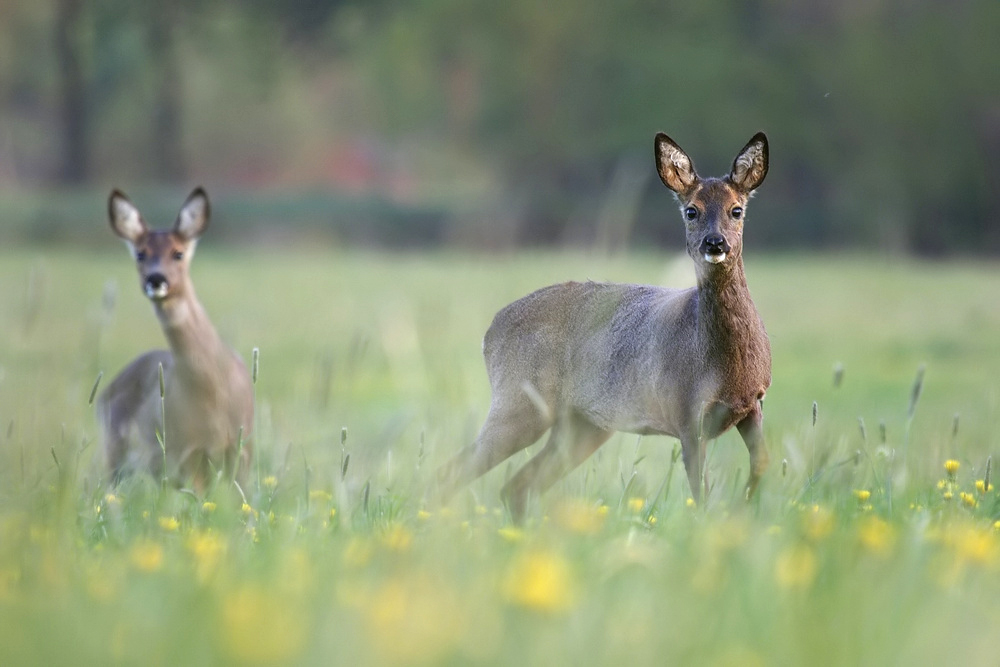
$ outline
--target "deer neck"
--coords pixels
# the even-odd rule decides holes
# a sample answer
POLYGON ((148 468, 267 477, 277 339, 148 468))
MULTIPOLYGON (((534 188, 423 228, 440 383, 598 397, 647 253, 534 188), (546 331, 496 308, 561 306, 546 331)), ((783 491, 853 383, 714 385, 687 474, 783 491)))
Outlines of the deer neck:
POLYGON ((759 340, 765 336, 759 316, 752 301, 745 277, 742 257, 738 255, 731 264, 699 272, 698 281, 698 333, 709 362, 717 365, 728 366, 733 362, 738 363, 759 347, 759 340))
POLYGON ((175 365, 182 377, 194 382, 207 383, 213 382, 218 375, 220 368, 228 358, 228 350, 218 335, 207 314, 195 295, 193 288, 189 285, 183 296, 156 304, 156 312, 174 357, 175 365))

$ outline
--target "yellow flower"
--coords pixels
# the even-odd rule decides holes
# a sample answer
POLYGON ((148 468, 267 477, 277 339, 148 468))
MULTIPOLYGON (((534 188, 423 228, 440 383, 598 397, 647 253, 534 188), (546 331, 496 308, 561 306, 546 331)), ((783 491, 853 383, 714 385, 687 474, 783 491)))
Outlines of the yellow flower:
POLYGON ((955 540, 955 548, 958 555, 965 560, 984 565, 998 562, 997 558, 999 551, 995 534, 973 527, 969 527, 957 536, 955 540))
POLYGON ((859 541, 864 548, 876 555, 884 557, 890 554, 895 544, 896 538, 896 531, 892 526, 880 518, 872 516, 867 519, 859 526, 858 533, 859 541))
POLYGON ((572 606, 575 597, 569 564, 560 556, 551 552, 536 551, 520 554, 511 565, 503 583, 503 592, 508 601, 518 606, 545 613, 556 613, 566 611, 572 606))
POLYGON ((994 486, 991 482, 987 487, 985 480, 976 480, 975 485, 977 490, 982 494, 993 490, 994 486))
POLYGON ((214 512, 217 507, 216 503, 209 501, 205 501, 202 506, 202 512, 206 514, 210 514, 214 512))
POLYGON ((956 474, 960 467, 960 462, 953 459, 945 460, 944 467, 949 476, 953 478, 956 474))
POLYGON ((1000 520, 996 521, 995 521, 993 525, 994 530, 1000 531, 1000 520))
POLYGON ((855 496, 859 503, 864 504, 869 500, 871 496, 871 491, 864 489, 858 489, 853 492, 855 496))
POLYGON ((373 553, 372 544, 367 540, 362 539, 358 537, 354 537, 348 543, 343 553, 342 557, 344 564, 350 567, 360 568, 368 564, 372 557, 373 553))
POLYGON ((461 598, 444 582, 435 581, 422 577, 393 577, 381 584, 371 593, 362 597, 361 606, 369 637, 368 643, 387 664, 435 664, 444 662, 463 633, 464 627, 469 621, 459 603, 461 598))
POLYGON ((825 538, 831 534, 835 525, 833 513, 817 504, 812 506, 811 511, 807 511, 803 516, 804 530, 807 537, 813 541, 819 541, 825 538))
POLYGON ((110 493, 105 495, 104 499, 106 504, 109 506, 116 505, 120 505, 121 503, 120 498, 112 493, 110 493))
POLYGON ((276 476, 270 475, 264 478, 261 483, 264 488, 270 491, 275 489, 278 482, 276 476))
POLYGON ((417 511, 417 519, 421 521, 427 521, 432 517, 432 513, 422 509, 417 511))
POLYGON ((974 495, 970 493, 962 492, 959 494, 961 500, 963 504, 970 508, 975 508, 978 504, 976 499, 974 495))
POLYGON ((331 521, 335 518, 337 514, 337 510, 336 508, 332 508, 329 514, 329 518, 331 521))
POLYGON ((302 604, 288 597, 272 593, 255 586, 245 586, 235 592, 223 601, 220 618, 220 632, 216 633, 225 653, 240 662, 260 664, 288 664, 295 662, 305 643, 308 625, 302 604))
POLYGON ((524 532, 520 529, 514 526, 506 526, 498 530, 498 534, 508 542, 516 543, 524 540, 524 532))
POLYGON ((644 508, 645 504, 645 499, 638 497, 630 497, 627 502, 627 507, 630 512, 634 513, 638 513, 644 508))
POLYGON ((575 533, 592 535, 600 531, 604 524, 607 512, 582 499, 570 499, 562 502, 555 508, 554 517, 555 523, 566 530, 575 533))
POLYGON ((168 532, 176 532, 179 528, 180 525, 178 520, 174 517, 160 517, 158 521, 161 528, 168 532))
POLYGON ((407 551, 411 547, 413 536, 411 532, 402 524, 394 523, 388 527, 381 537, 381 541, 383 545, 390 550, 400 552, 407 551))
POLYGON ((164 558, 164 554, 162 546, 155 542, 149 541, 142 541, 133 545, 129 553, 129 558, 130 562, 134 568, 143 572, 150 573, 158 571, 162 568, 164 558))
POLYGON ((788 548, 779 555, 775 563, 775 579, 780 587, 788 589, 804 589, 810 587, 815 579, 818 567, 817 559, 813 549, 808 546, 799 544, 788 548))
POLYGON ((486 515, 488 510, 485 506, 481 505, 476 505, 474 509, 475 514, 481 516, 486 515))
POLYGON ((953 499, 953 493, 950 491, 945 491, 942 496, 944 500, 948 500, 949 501, 953 499))
POLYGON ((655 525, 657 521, 657 517, 655 515, 651 515, 650 517, 649 515, 648 522, 650 526, 655 525))
POLYGON ((227 547, 226 542, 215 531, 194 531, 188 538, 186 545, 194 559, 196 575, 200 581, 204 582, 215 572, 221 559, 225 554, 227 547))
POLYGON ((696 502, 692 497, 688 497, 686 501, 686 505, 688 508, 692 508, 696 507, 697 503, 696 502))
POLYGON ((321 502, 328 502, 332 501, 333 496, 330 492, 323 490, 316 489, 309 492, 309 497, 310 501, 321 502))

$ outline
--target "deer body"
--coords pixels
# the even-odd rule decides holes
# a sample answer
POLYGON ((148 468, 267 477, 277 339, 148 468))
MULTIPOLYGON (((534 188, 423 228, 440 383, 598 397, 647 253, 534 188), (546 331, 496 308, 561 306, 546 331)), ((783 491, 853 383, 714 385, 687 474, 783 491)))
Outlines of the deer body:
POLYGON ((616 431, 673 436, 680 439, 686 471, 694 498, 700 498, 706 442, 736 425, 749 450, 751 462, 746 494, 752 495, 768 462, 761 429, 761 403, 771 378, 769 341, 746 284, 742 259, 742 212, 751 194, 767 171, 767 139, 760 133, 739 154, 728 177, 700 180, 685 153, 665 135, 656 136, 656 155, 662 181, 676 193, 687 221, 688 250, 695 262, 699 285, 691 289, 673 289, 642 285, 572 282, 543 288, 505 307, 496 316, 484 339, 484 354, 493 396, 489 413, 477 439, 440 470, 439 477, 446 500, 457 489, 536 440, 550 428, 548 443, 507 483, 502 493, 515 520, 523 516, 530 493, 540 493, 599 448, 616 431))
POLYGON ((253 394, 250 376, 240 357, 221 340, 195 293, 188 271, 197 240, 207 225, 209 212, 208 198, 200 187, 191 194, 172 230, 150 230, 128 198, 115 190, 109 201, 112 230, 127 242, 135 257, 143 290, 151 301, 171 349, 149 351, 132 361, 103 391, 97 407, 104 431, 106 458, 115 479, 132 470, 142 470, 161 476, 164 454, 156 434, 164 439, 168 474, 192 480, 197 490, 204 490, 213 468, 246 473, 251 455, 250 439, 253 422, 253 394), (159 367, 163 364, 164 402, 161 407, 159 367))

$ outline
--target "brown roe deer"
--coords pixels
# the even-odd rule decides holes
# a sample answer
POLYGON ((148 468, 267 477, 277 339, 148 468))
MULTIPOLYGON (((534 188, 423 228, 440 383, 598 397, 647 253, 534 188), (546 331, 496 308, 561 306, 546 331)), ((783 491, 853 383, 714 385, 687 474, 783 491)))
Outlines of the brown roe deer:
POLYGON ((676 194, 686 228, 687 251, 696 266, 697 288, 673 289, 644 285, 570 282, 541 289, 501 309, 484 337, 483 350, 492 390, 491 409, 475 442, 460 452, 437 473, 445 502, 456 490, 529 445, 551 428, 546 445, 503 486, 502 495, 514 520, 522 519, 530 495, 541 493, 598 449, 616 431, 674 436, 680 440, 684 464, 693 497, 700 501, 706 443, 735 425, 747 446, 750 462, 746 496, 751 498, 769 461, 762 434, 762 401, 771 379, 770 343, 745 281, 742 242, 746 205, 768 171, 768 144, 764 133, 757 133, 735 158, 730 173, 722 178, 700 178, 687 154, 662 132, 655 137, 655 158, 661 181, 676 194))
POLYGON ((254 409, 251 379, 243 362, 220 338, 195 293, 188 269, 198 240, 209 224, 210 204, 204 189, 198 188, 187 198, 173 227, 168 230, 150 230, 133 203, 117 189, 108 198, 111 229, 128 244, 137 266, 142 291, 151 301, 171 349, 147 351, 129 364, 109 385, 98 400, 98 416, 103 427, 107 462, 116 482, 127 472, 144 471, 160 478, 165 457, 168 476, 176 477, 179 482, 191 480, 196 491, 204 491, 214 469, 246 475, 251 455, 250 440, 254 409), (163 365, 164 403, 161 410, 159 367, 163 365), (157 436, 165 441, 165 456, 157 436))

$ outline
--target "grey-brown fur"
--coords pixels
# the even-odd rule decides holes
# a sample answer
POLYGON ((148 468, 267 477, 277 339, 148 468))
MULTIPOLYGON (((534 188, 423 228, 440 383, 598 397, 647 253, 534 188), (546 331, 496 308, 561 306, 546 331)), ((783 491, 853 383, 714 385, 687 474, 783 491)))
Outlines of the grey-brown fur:
POLYGON ((98 399, 97 414, 102 425, 108 466, 115 479, 133 470, 147 471, 157 477, 162 474, 163 454, 156 436, 164 431, 168 474, 182 481, 190 480, 199 491, 204 489, 213 470, 237 468, 242 477, 249 467, 254 405, 251 379, 240 357, 221 340, 196 295, 188 271, 198 238, 207 227, 209 216, 208 197, 200 187, 188 197, 172 230, 150 230, 132 203, 120 191, 113 191, 108 203, 112 230, 127 243, 136 261, 141 285, 152 302, 171 350, 153 350, 136 358, 111 382, 98 399), (162 423, 158 365, 163 365, 166 423, 162 423))
POLYGON ((529 496, 540 493, 589 456, 616 431, 679 437, 692 496, 700 499, 706 442, 736 425, 751 455, 746 497, 752 496, 768 461, 761 428, 761 402, 772 378, 769 341, 746 284, 742 258, 743 209, 768 172, 767 138, 760 132, 740 151, 727 177, 700 179, 689 157, 665 134, 655 138, 657 169, 664 184, 675 192, 686 224, 688 252, 695 263, 699 285, 686 290, 641 285, 571 282, 543 288, 500 310, 484 338, 484 355, 492 389, 491 408, 478 437, 438 472, 444 500, 465 484, 532 443, 551 427, 547 443, 504 487, 502 493, 515 520, 523 516, 529 496))

